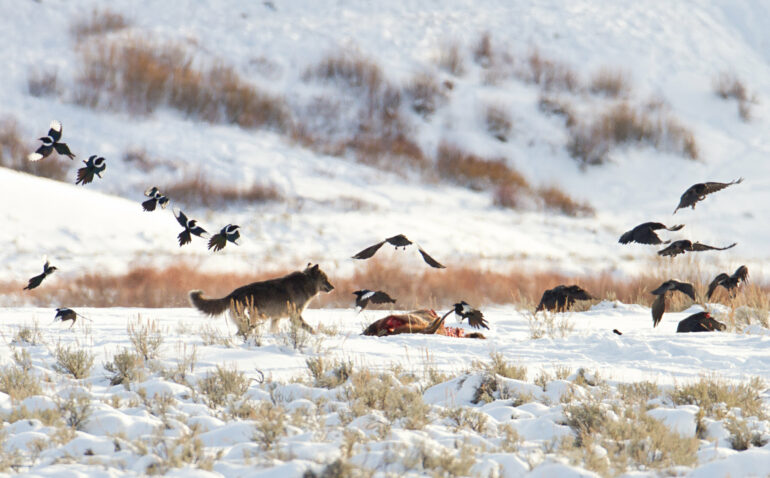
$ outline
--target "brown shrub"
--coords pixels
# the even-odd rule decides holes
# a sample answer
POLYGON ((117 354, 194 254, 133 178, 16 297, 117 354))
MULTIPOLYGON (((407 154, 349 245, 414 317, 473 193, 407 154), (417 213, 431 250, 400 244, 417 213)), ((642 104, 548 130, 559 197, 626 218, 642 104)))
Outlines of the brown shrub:
POLYGON ((570 131, 570 137, 567 148, 570 154, 584 164, 604 164, 608 159, 608 154, 613 148, 628 144, 639 144, 651 146, 661 151, 671 151, 691 159, 698 159, 698 150, 692 132, 683 126, 675 119, 663 111, 640 110, 633 108, 626 102, 619 102, 600 113, 598 118, 588 125, 577 123, 570 131))
POLYGON ((539 198, 541 198, 546 209, 564 214, 573 217, 580 217, 593 216, 596 212, 588 203, 580 202, 573 199, 565 192, 556 186, 551 185, 539 188, 537 192, 539 198))
POLYGON ((564 118, 567 126, 569 128, 573 127, 577 122, 577 118, 573 108, 570 103, 565 100, 550 96, 541 95, 538 100, 538 108, 546 114, 560 116, 564 118))
POLYGON ((438 147, 436 166, 438 174, 442 178, 476 190, 481 190, 493 186, 506 186, 526 191, 530 189, 529 184, 523 175, 508 166, 503 158, 489 160, 463 151, 459 148, 443 141, 438 147))
POLYGON ((405 92, 410 101, 411 108, 417 113, 426 118, 432 115, 438 107, 445 103, 447 98, 446 89, 445 85, 439 85, 435 77, 427 73, 416 74, 405 88, 405 92))
POLYGON ((713 87, 716 94, 723 99, 735 99, 738 104, 739 115, 743 121, 749 121, 751 118, 751 109, 752 103, 756 102, 756 98, 749 93, 745 85, 738 77, 731 73, 725 72, 721 72, 713 81, 713 87))
POLYGON ((27 155, 35 150, 36 146, 27 144, 22 140, 20 129, 15 119, 8 117, 0 118, 0 166, 18 171, 61 181, 65 180, 70 163, 69 159, 58 158, 55 154, 43 160, 32 162, 27 159, 27 155))
POLYGON ((538 49, 533 49, 528 56, 525 69, 520 74, 523 80, 540 85, 544 90, 549 91, 558 90, 575 91, 579 89, 580 83, 577 75, 572 68, 565 63, 543 57, 538 49))
POLYGON ((494 104, 486 105, 485 112, 485 123, 487 131, 498 140, 502 142, 506 142, 511 133, 513 126, 512 121, 508 112, 505 108, 494 104))
MULTIPOLYGON (((19 298, 26 303, 42 306, 59 306, 64 303, 73 306, 112 307, 142 307, 157 308, 189 306, 188 291, 202 288, 208 296, 219 297, 227 294, 237 287, 258 280, 262 280, 283 275, 286 271, 261 272, 256 274, 220 273, 202 272, 192 265, 180 264, 160 269, 147 266, 138 266, 123 274, 110 275, 96 272, 89 273, 64 281, 55 281, 48 285, 44 293, 36 294, 20 294, 19 298)), ((21 291, 21 285, 17 289, 21 291)))
POLYGON ((92 35, 100 35, 124 29, 130 26, 130 22, 120 14, 107 9, 103 10, 93 9, 90 17, 75 22, 70 26, 70 31, 77 41, 79 42, 92 35))
POLYGON ((494 58, 494 53, 492 45, 491 36, 489 32, 485 32, 479 39, 472 52, 474 61, 481 66, 486 68, 492 66, 494 58))
POLYGON ((316 65, 308 69, 302 77, 306 80, 318 80, 330 82, 340 90, 341 104, 334 104, 326 100, 317 100, 314 107, 308 108, 302 116, 304 121, 293 129, 294 138, 307 147, 326 154, 344 155, 349 152, 360 162, 386 169, 401 170, 405 164, 423 170, 426 166, 425 158, 420 148, 410 137, 412 128, 400 113, 403 97, 401 90, 388 82, 379 66, 371 60, 345 52, 338 52, 324 58, 316 65))
POLYGON ((288 130, 291 122, 289 111, 284 99, 266 94, 241 78, 233 68, 221 64, 198 70, 193 64, 193 55, 182 45, 155 42, 137 37, 125 37, 118 41, 94 42, 81 47, 82 72, 77 81, 76 101, 82 105, 92 107, 103 106, 115 109, 125 109, 134 114, 149 114, 160 106, 173 108, 190 117, 209 122, 235 124, 247 128, 270 128, 282 131, 288 130))
POLYGON ((465 71, 465 61, 458 44, 454 43, 448 43, 441 45, 437 65, 442 69, 456 76, 462 76, 465 71))
POLYGON ((613 98, 628 94, 632 88, 627 74, 621 71, 607 68, 602 68, 592 77, 589 88, 592 93, 605 95, 613 98))
POLYGON ((59 93, 58 78, 57 70, 44 70, 39 68, 35 68, 30 71, 27 78, 27 83, 28 93, 32 96, 36 97, 55 96, 59 93))
POLYGON ((255 184, 245 187, 230 185, 216 184, 209 181, 200 173, 176 183, 165 186, 162 190, 169 198, 189 206, 215 207, 234 202, 262 203, 272 201, 279 201, 283 199, 283 195, 272 185, 255 184))
MULTIPOLYGON (((512 303, 533 309, 545 290, 560 284, 578 284, 596 297, 649 306, 654 298, 649 292, 672 276, 664 266, 649 268, 652 274, 620 279, 607 272, 583 277, 547 271, 533 271, 528 267, 513 267, 510 272, 499 272, 443 262, 449 267, 440 271, 427 268, 416 274, 397 258, 383 262, 376 257, 362 263, 350 277, 329 277, 335 288, 331 293, 320 295, 311 303, 311 307, 353 307, 353 291, 363 288, 384 290, 398 301, 394 307, 404 309, 424 307, 447 307, 461 299, 477 306, 512 303)), ((4 305, 23 304, 50 306, 131 307, 187 307, 189 290, 202 289, 211 297, 222 297, 238 287, 252 282, 281 276, 291 271, 277 270, 250 274, 203 272, 196 266, 183 263, 160 269, 140 265, 124 274, 110 275, 90 273, 63 281, 55 280, 46 286, 44 293, 22 291, 22 282, 0 282, 0 291, 4 298, 4 305)), ((679 298, 680 294, 672 296, 668 310, 675 311, 692 303, 679 298)), ((681 278, 693 282, 699 292, 705 290, 707 282, 681 278)), ((765 295, 770 291, 770 287, 765 283, 760 287, 765 295)), ((379 307, 389 309, 389 304, 379 307)), ((369 305, 373 310, 379 306, 369 305)))

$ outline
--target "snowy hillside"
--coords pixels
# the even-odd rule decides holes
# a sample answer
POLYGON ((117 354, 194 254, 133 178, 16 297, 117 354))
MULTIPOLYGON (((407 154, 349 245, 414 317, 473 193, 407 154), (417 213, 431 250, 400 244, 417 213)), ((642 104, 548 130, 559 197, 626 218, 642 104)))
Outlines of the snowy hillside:
MULTIPOLYGON (((268 265, 292 268, 311 260, 344 274, 356 267, 348 258, 362 247, 395 233, 405 233, 447 264, 468 263, 503 269, 522 266, 584 274, 602 271, 639 272, 649 267, 655 248, 617 245, 619 233, 647 220, 687 224, 676 236, 722 246, 737 241, 739 246, 729 252, 702 254, 702 260, 728 268, 746 262, 757 279, 770 252, 763 220, 770 202, 768 179, 770 71, 770 6, 749 0, 738 2, 682 2, 654 5, 637 2, 485 2, 388 3, 380 5, 339 2, 320 5, 303 2, 111 2, 108 10, 125 18, 126 27, 78 38, 74 31, 96 8, 107 9, 101 2, 3 2, 1 62, 7 67, 0 83, 0 113, 17 121, 31 151, 53 118, 64 123, 64 139, 78 156, 76 163, 94 153, 106 156, 105 178, 85 187, 57 185, 3 172, 3 212, 3 277, 22 281, 38 268, 42 254, 67 263, 63 278, 91 270, 123 271, 136 259, 166 263, 184 258, 207 269, 248 271, 268 265), (315 120, 298 114, 320 99, 335 103, 346 118, 357 106, 341 85, 309 79, 307 72, 329 55, 354 55, 378 65, 389 83, 403 86, 422 73, 452 86, 427 118, 401 105, 412 139, 432 162, 441 143, 449 143, 484 158, 503 158, 535 187, 556 185, 577 200, 587 202, 597 211, 595 217, 571 218, 531 205, 519 211, 494 206, 491 186, 479 192, 403 167, 391 172, 354 161, 355 153, 326 156, 277 130, 208 123, 163 106, 148 115, 131 115, 127 109, 91 108, 78 104, 83 50, 105 43, 121 44, 138 37, 185 46, 199 65, 221 62, 264 92, 284 98, 297 120, 315 120), (698 149, 697 161, 662 148, 631 144, 611 148, 605 165, 581 167, 567 150, 570 132, 561 117, 547 114, 537 105, 543 95, 567 102, 586 125, 612 104, 625 101, 635 109, 654 101, 692 133, 698 149), (231 222, 242 225, 243 245, 212 256, 200 242, 179 250, 174 241, 178 226, 168 211, 142 215, 139 204, 146 186, 170 184, 197 176, 219 185, 276 187, 282 199, 253 205, 210 206, 178 204, 212 232, 231 222), (571 90, 548 90, 521 75, 536 49, 543 61, 567 65, 579 87, 571 90), (728 181, 741 176, 747 180, 671 217, 681 192, 696 181, 728 181), (741 121, 736 101, 716 96, 713 83, 724 72, 742 80, 749 92, 750 121, 741 121), (603 69, 622 72, 630 88, 616 100, 589 92, 590 79, 603 69), (512 123, 504 143, 490 134, 484 120, 490 104, 499 107, 512 123), (55 72, 55 93, 39 96, 29 94, 30 77, 55 72), (474 60, 474 49, 487 33, 496 66, 474 60), (157 161, 146 168, 123 158, 136 150, 157 161), (455 74, 440 65, 455 50, 463 68, 455 74), (114 200, 95 192, 124 197, 114 200)), ((75 165, 67 176, 74 183, 75 165)))

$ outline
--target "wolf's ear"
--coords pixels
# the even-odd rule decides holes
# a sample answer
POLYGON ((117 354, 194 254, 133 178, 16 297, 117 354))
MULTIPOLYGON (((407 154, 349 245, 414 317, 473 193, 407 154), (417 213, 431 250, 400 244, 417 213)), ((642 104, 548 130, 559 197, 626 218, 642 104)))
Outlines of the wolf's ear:
POLYGON ((316 264, 315 265, 311 267, 311 271, 313 272, 317 272, 319 270, 319 266, 320 265, 316 264))
POLYGON ((308 262, 305 270, 303 271, 308 272, 306 271, 310 270, 312 263, 310 262, 308 262))

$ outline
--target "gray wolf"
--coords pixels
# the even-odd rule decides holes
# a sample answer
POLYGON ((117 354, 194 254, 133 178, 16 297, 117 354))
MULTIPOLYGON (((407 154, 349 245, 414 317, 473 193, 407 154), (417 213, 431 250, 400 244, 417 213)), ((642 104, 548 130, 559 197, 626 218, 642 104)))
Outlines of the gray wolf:
POLYGON ((252 283, 236 289, 226 296, 218 299, 211 299, 204 297, 201 290, 190 291, 190 300, 193 306, 202 312, 210 316, 215 316, 229 310, 241 311, 248 310, 250 326, 255 327, 253 321, 271 319, 271 327, 275 330, 279 319, 287 317, 308 331, 314 332, 311 326, 306 323, 302 317, 303 312, 311 300, 321 292, 331 292, 334 288, 323 271, 316 265, 308 265, 305 270, 294 272, 282 277, 252 283))

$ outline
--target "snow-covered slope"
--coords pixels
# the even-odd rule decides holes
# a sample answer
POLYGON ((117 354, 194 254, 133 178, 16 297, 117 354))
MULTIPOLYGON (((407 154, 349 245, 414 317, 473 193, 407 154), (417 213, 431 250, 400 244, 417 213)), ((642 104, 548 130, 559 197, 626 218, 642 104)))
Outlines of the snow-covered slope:
MULTIPOLYGON (((0 268, 5 279, 27 279, 44 254, 72 262, 72 272, 92 268, 123 270, 133 258, 148 255, 157 262, 186 258, 207 268, 248 270, 268 264, 294 267, 312 260, 344 273, 356 266, 347 258, 362 247, 391 234, 405 233, 447 264, 462 262, 500 268, 523 266, 578 272, 645 270, 655 249, 617 245, 618 234, 642 221, 684 222, 688 226, 675 236, 721 245, 738 241, 736 249, 701 256, 728 269, 744 261, 758 278, 770 251, 764 219, 770 206, 769 174, 770 76, 770 6, 761 1, 648 3, 631 1, 523 2, 389 2, 382 4, 351 2, 185 2, 115 1, 107 7, 130 21, 130 29, 111 35, 133 34, 188 44, 203 61, 221 60, 263 89, 290 98, 312 97, 318 87, 302 79, 304 71, 330 53, 353 50, 379 64, 390 80, 402 84, 423 70, 454 83, 449 99, 429 120, 413 117, 415 139, 430 156, 443 139, 486 157, 503 156, 535 185, 556 184, 578 199, 588 201, 598 212, 595 218, 573 219, 535 211, 516 212, 493 207, 489 192, 475 192, 442 183, 427 184, 414 175, 383 172, 345 159, 315 154, 275 133, 192 121, 169 109, 142 118, 80 107, 72 103, 73 80, 81 70, 75 41, 69 32, 71 24, 106 4, 83 0, 70 3, 2 1, 0 64, 6 66, 0 82, 0 114, 16 117, 32 148, 54 117, 64 122, 64 138, 81 159, 98 152, 109 160, 104 178, 85 188, 59 185, 2 172, 2 241, 7 245, 0 268), (636 105, 655 97, 670 105, 672 114, 695 133, 701 160, 693 161, 649 148, 630 147, 613 150, 610 164, 583 169, 567 154, 564 122, 537 111, 539 88, 513 77, 495 84, 484 83, 482 69, 472 61, 470 50, 484 32, 520 66, 534 47, 547 58, 568 63, 584 83, 602 67, 626 71, 633 86, 629 101, 636 105), (138 202, 145 187, 180 179, 198 173, 220 184, 275 184, 288 199, 282 203, 219 209, 182 207, 212 232, 230 222, 243 227, 243 246, 211 256, 199 242, 180 250, 175 246, 176 222, 167 211, 141 215, 138 202), (757 98, 750 122, 740 121, 735 103, 716 97, 711 84, 721 71, 736 74, 757 98), (680 195, 692 183, 709 180, 726 181, 743 175, 747 180, 671 217, 680 195), (484 130, 483 107, 491 102, 507 108, 513 120, 513 136, 502 144, 484 130), (27 76, 34 70, 57 71, 62 97, 32 97, 27 92, 27 76), (458 78, 436 68, 436 59, 446 44, 458 44, 467 72, 458 78), (125 151, 140 148, 168 163, 148 174, 121 160, 125 151), (97 194, 93 190, 128 198, 135 204, 97 194)), ((596 99, 577 92, 568 99, 588 115, 598 108, 596 99)))

